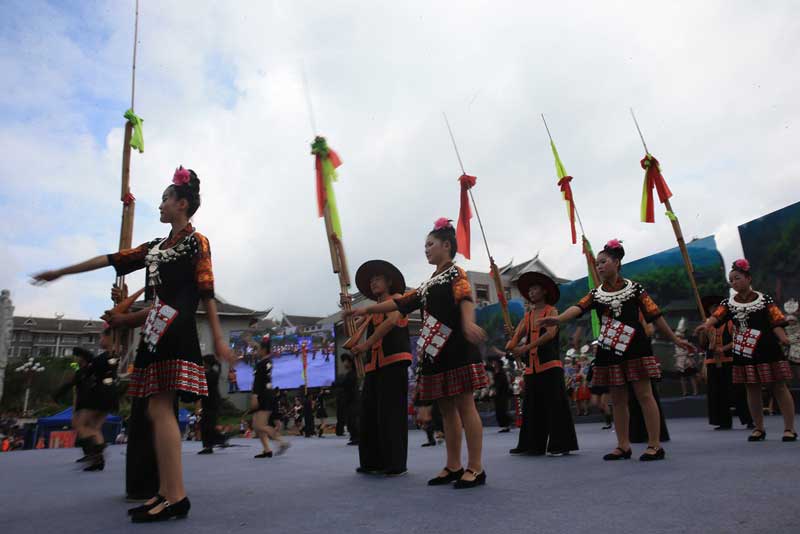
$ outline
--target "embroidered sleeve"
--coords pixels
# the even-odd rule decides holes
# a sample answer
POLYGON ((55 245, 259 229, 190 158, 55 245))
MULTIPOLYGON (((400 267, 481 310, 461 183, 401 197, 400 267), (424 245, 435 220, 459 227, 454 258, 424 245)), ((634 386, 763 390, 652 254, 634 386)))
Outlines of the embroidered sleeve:
POLYGON ((214 298, 214 279, 212 265, 210 246, 207 238, 199 233, 195 233, 195 238, 198 244, 197 253, 195 260, 195 278, 199 294, 202 299, 209 299, 214 298))
POLYGON ((656 304, 644 289, 641 289, 638 296, 638 303, 645 320, 650 324, 662 316, 662 313, 656 304))
POLYGON ((145 267, 145 258, 149 250, 158 240, 144 243, 135 248, 127 249, 107 255, 108 260, 110 265, 113 266, 117 274, 121 276, 125 275, 145 267))
POLYGON ((411 290, 400 297, 394 298, 396 304, 399 312, 403 315, 407 315, 416 310, 420 309, 422 305, 422 302, 417 290, 411 290))
POLYGON ((712 317, 716 318, 719 324, 727 322, 729 313, 728 303, 728 299, 724 299, 713 313, 712 317))
POLYGON ((473 301, 471 284, 470 284, 465 272, 459 268, 458 271, 458 275, 453 279, 452 284, 453 294, 456 304, 458 304, 463 300, 473 301))
POLYGON ((786 326, 788 323, 785 316, 778 306, 775 304, 773 299, 769 295, 764 295, 766 303, 766 310, 768 314, 770 324, 773 328, 786 326))
POLYGON ((575 304, 583 311, 581 312, 584 313, 589 310, 594 308, 595 301, 594 300, 594 291, 591 291, 575 304))

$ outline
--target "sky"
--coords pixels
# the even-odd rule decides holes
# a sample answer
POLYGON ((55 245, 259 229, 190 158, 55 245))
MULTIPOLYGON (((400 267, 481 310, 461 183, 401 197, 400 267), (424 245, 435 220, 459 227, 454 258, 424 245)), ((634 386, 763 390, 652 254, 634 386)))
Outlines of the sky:
MULTIPOLYGON (((332 271, 322 219, 317 218, 313 161, 308 149, 315 133, 324 134, 343 160, 336 189, 350 271, 376 257, 394 262, 414 286, 432 272, 423 255, 424 238, 438 216, 458 217, 460 171, 441 112, 448 113, 467 173, 479 177, 473 193, 497 264, 539 256, 559 277, 578 278, 585 270, 579 245, 573 245, 541 114, 545 114, 566 169, 587 234, 597 250, 610 238, 623 239, 630 260, 673 247, 674 235, 660 205, 655 225, 639 223, 643 149, 628 110, 634 107, 651 152, 660 160, 686 237, 714 235, 727 264, 742 254, 736 226, 800 199, 798 145, 800 125, 800 6, 794 1, 604 2, 253 1, 226 2, 141 0, 134 109, 144 120, 145 153, 131 156, 131 185, 137 199, 134 244, 165 235, 169 229, 158 221, 158 201, 178 164, 194 169, 201 179, 202 204, 193 224, 210 239, 218 295, 237 305, 291 314, 326 315, 337 310, 338 282, 332 271)), ((64 278, 42 288, 29 285, 29 274, 114 251, 119 239, 123 113, 130 106, 134 0, 63 2, 6 0, 0 24, 0 226, 0 287, 10 289, 18 315, 96 318, 108 307, 111 269, 64 278)), ((467 269, 486 270, 489 263, 473 218, 473 259, 457 262, 467 269)), ((132 290, 144 284, 142 272, 128 278, 132 290)))

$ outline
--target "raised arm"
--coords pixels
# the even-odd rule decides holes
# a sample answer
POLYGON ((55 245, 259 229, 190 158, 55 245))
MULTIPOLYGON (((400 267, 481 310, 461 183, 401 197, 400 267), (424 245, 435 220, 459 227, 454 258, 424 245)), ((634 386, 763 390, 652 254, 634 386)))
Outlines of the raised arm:
POLYGON ((350 310, 345 310, 342 317, 346 318, 351 316, 356 317, 362 317, 371 314, 383 313, 387 314, 398 310, 396 302, 392 299, 387 299, 385 301, 361 308, 354 308, 350 310))
POLYGON ((557 327, 559 324, 573 320, 582 315, 583 311, 581 307, 575 305, 569 307, 560 314, 540 319, 537 323, 536 327, 557 327))
POLYGON ((388 314, 386 318, 363 343, 358 344, 352 348, 352 352, 357 353, 363 353, 375 345, 387 334, 395 327, 402 317, 400 313, 395 311, 388 314))
MULTIPOLYGON (((546 330, 545 334, 541 335, 535 342, 530 343, 530 347, 536 347, 541 346, 555 339, 558 335, 558 326, 548 326, 546 330)), ((557 310, 553 309, 548 317, 554 318, 558 316, 557 310)))
POLYGON ((110 265, 107 255, 102 255, 90 259, 83 262, 59 269, 53 270, 45 271, 32 275, 32 283, 35 285, 43 285, 49 282, 54 281, 63 276, 68 275, 92 271, 106 267, 110 265))

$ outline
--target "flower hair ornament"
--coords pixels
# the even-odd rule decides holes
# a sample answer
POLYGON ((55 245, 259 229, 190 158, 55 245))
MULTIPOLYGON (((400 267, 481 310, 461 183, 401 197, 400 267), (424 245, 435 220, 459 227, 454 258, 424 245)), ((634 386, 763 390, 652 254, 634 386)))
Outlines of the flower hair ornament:
POLYGON ((750 264, 748 260, 743 258, 735 260, 732 265, 732 270, 738 271, 740 272, 750 274, 750 264))
POLYGON ((185 185, 189 183, 191 178, 190 172, 182 166, 179 166, 175 171, 173 176, 172 183, 177 186, 185 185))
POLYGON ((453 228, 452 224, 452 220, 445 217, 439 217, 434 223, 434 231, 439 230, 446 228, 453 228))
POLYGON ((621 241, 617 239, 611 239, 606 243, 605 248, 612 249, 618 249, 622 247, 622 241, 621 241))

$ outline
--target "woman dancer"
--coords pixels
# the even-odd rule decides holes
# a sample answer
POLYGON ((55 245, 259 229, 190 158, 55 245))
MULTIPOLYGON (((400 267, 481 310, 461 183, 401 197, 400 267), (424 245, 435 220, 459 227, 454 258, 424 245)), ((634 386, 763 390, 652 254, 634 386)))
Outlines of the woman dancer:
POLYGON ((130 511, 133 522, 148 522, 187 517, 191 505, 183 485, 180 432, 174 409, 176 399, 192 402, 207 393, 195 318, 198 305, 201 299, 206 309, 217 356, 230 361, 232 356, 222 333, 217 313, 210 249, 208 238, 195 231, 189 220, 200 206, 200 181, 194 172, 180 167, 175 172, 171 184, 164 190, 159 208, 161 221, 172 226, 168 237, 156 239, 133 249, 96 257, 76 265, 35 275, 35 283, 51 282, 63 276, 113 266, 119 276, 147 267, 146 296, 153 301, 152 307, 139 312, 108 315, 110 325, 136 326, 144 322, 142 337, 136 356, 129 391, 132 397, 147 399, 147 414, 152 422, 160 482, 159 493, 143 506, 130 511))
POLYGON ((251 399, 251 410, 253 414, 253 427, 262 444, 262 452, 253 457, 257 459, 270 458, 274 455, 269 444, 270 437, 279 444, 278 455, 284 453, 289 447, 289 443, 282 439, 280 435, 270 423, 270 416, 277 410, 276 401, 272 386, 272 359, 270 338, 268 335, 263 337, 259 343, 258 354, 259 360, 255 368, 251 399))
POLYGON ((620 273, 622 259, 625 253, 620 241, 611 239, 597 257, 597 266, 602 284, 558 316, 540 320, 542 326, 553 326, 576 318, 594 308, 602 318, 601 332, 593 379, 594 384, 600 386, 610 386, 618 445, 612 452, 603 457, 606 461, 629 459, 632 454, 629 436, 628 392, 627 385, 631 383, 636 397, 642 408, 648 435, 648 447, 640 457, 641 461, 664 460, 666 451, 660 445, 659 410, 652 393, 651 378, 660 377, 658 362, 654 356, 650 341, 639 318, 640 312, 648 323, 653 323, 674 343, 688 349, 692 347, 685 341, 677 338, 662 316, 659 309, 640 284, 623 278, 620 273))
POLYGON ((784 421, 784 430, 782 441, 796 441, 794 401, 786 383, 792 376, 791 369, 781 346, 791 345, 783 328, 786 323, 784 315, 770 296, 753 290, 751 285, 752 277, 749 262, 744 259, 734 261, 729 274, 729 281, 736 294, 722 301, 712 316, 696 329, 695 333, 706 332, 720 324, 724 325, 729 320, 733 321, 735 327, 733 335, 733 384, 745 384, 750 412, 756 426, 748 441, 763 441, 766 437, 762 408, 762 385, 770 389, 780 408, 784 421))
MULTIPOLYGON (((388 313, 397 310, 406 315, 417 309, 423 310, 423 328, 419 344, 420 363, 417 389, 419 401, 425 403, 436 401, 443 415, 447 453, 447 464, 439 474, 428 482, 429 485, 445 485, 455 482, 454 488, 469 488, 486 484, 486 474, 482 464, 482 423, 473 398, 473 391, 486 387, 488 380, 477 345, 486 339, 486 334, 475 322, 475 310, 471 286, 464 271, 453 263, 457 250, 456 231, 447 218, 439 218, 426 238, 425 251, 428 263, 437 266, 433 276, 417 289, 397 298, 354 310, 349 314, 362 316, 373 313, 388 313), (462 429, 466 437, 468 456, 467 469, 463 469, 461 459, 462 429)), ((420 407, 418 416, 421 423, 430 420, 430 406, 420 407)))
POLYGON ((517 355, 527 355, 524 376, 523 422, 517 447, 511 450, 510 454, 525 454, 537 456, 548 453, 559 456, 579 449, 569 401, 566 390, 564 370, 559 355, 558 325, 543 327, 536 323, 545 318, 559 316, 555 305, 560 297, 558 286, 550 277, 538 272, 529 272, 522 275, 517 282, 520 293, 530 302, 530 307, 506 347, 517 355), (527 343, 520 345, 520 339, 527 337, 527 343))

